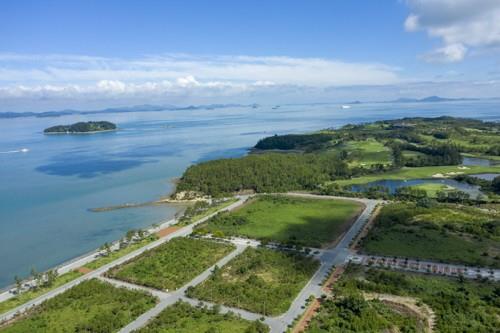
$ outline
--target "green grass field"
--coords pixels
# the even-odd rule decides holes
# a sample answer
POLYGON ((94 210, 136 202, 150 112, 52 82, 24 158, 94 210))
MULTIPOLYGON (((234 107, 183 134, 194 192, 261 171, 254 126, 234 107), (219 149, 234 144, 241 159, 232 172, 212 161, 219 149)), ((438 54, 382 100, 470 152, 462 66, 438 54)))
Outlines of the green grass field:
POLYGON ((115 332, 155 305, 157 299, 145 293, 121 288, 116 288, 109 284, 94 279, 86 281, 30 310, 27 316, 22 317, 12 323, 0 329, 4 333, 43 333, 88 332, 104 332, 108 333, 115 332))
POLYGON ((369 139, 362 141, 349 141, 342 145, 338 148, 345 150, 349 153, 349 159, 352 160, 349 164, 352 166, 370 166, 374 164, 391 164, 392 160, 391 154, 391 150, 380 142, 373 139, 369 139))
POLYGON ((56 278, 53 285, 39 288, 35 290, 29 291, 19 294, 14 297, 0 303, 0 314, 4 313, 15 308, 44 294, 81 276, 84 274, 74 271, 72 271, 61 275, 56 278))
POLYGON ((239 317, 232 313, 224 314, 217 313, 217 309, 202 307, 193 307, 187 303, 183 302, 179 302, 168 307, 156 317, 145 327, 139 330, 138 333, 204 333, 208 332, 221 333, 264 333, 269 332, 269 328, 260 322, 250 322, 239 317))
POLYGON ((461 169, 460 166, 430 166, 428 167, 414 167, 416 168, 405 167, 397 170, 374 175, 369 175, 350 179, 338 180, 334 182, 340 185, 345 186, 357 184, 364 184, 375 181, 387 179, 404 180, 426 178, 432 178, 433 175, 438 174, 453 176, 453 173, 473 174, 488 173, 500 173, 500 166, 467 166, 467 169, 461 169))
POLYGON ((199 285, 187 291, 187 296, 248 310, 252 312, 270 315, 277 315, 286 311, 293 300, 319 267, 319 262, 308 257, 296 254, 277 251, 264 248, 247 248, 245 251, 222 268, 216 270, 209 278, 199 285))
POLYGON ((418 185, 412 186, 412 188, 426 191, 427 195, 431 198, 435 198, 437 197, 437 193, 441 191, 451 191, 456 190, 456 188, 442 184, 432 183, 424 183, 418 185))
POLYGON ((385 205, 377 217, 373 227, 361 244, 364 252, 371 254, 416 258, 455 263, 461 263, 474 266, 485 266, 500 267, 500 237, 498 233, 500 214, 489 213, 470 207, 459 207, 451 205, 440 205, 430 208, 418 207, 414 204, 401 204, 385 205))
POLYGON ((130 261, 111 270, 107 273, 110 277, 137 284, 162 290, 172 290, 180 287, 194 278, 226 255, 230 253, 235 247, 229 244, 223 244, 205 240, 199 240, 181 237, 183 238, 176 238, 149 251, 130 261))
POLYGON ((423 157, 427 155, 425 154, 420 152, 407 150, 403 150, 402 152, 403 156, 408 158, 415 157, 423 157))
POLYGON ((198 227, 196 232, 209 232, 226 236, 235 235, 256 239, 286 243, 294 243, 306 246, 320 247, 334 240, 344 232, 361 209, 361 205, 355 201, 337 200, 309 199, 285 196, 262 196, 234 212, 220 214, 198 227))
MULTIPOLYGON (((434 332, 458 333, 497 332, 500 325, 500 299, 498 295, 500 288, 500 282, 482 282, 441 277, 434 277, 418 274, 403 273, 380 269, 371 269, 350 265, 341 278, 334 286, 334 294, 339 295, 354 295, 361 296, 363 292, 378 293, 411 297, 430 307, 436 313, 434 332)), ((358 314, 363 313, 363 304, 351 302, 347 309, 359 309, 352 313, 345 314, 355 317, 349 323, 354 323, 358 314)), ((325 332, 372 332, 381 330, 343 330, 341 326, 338 330, 330 330, 325 332)), ((337 312, 327 319, 333 322, 335 317, 343 317, 343 312, 337 312)), ((413 330, 403 330, 399 332, 416 332, 413 330)), ((373 322, 376 318, 369 318, 373 322)), ((361 324, 370 325, 370 322, 361 324)))

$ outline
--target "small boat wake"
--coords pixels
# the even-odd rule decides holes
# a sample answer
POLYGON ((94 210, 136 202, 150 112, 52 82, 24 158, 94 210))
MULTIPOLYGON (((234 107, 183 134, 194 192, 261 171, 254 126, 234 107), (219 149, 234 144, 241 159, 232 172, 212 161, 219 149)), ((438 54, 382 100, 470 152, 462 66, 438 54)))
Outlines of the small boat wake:
POLYGON ((29 152, 29 149, 25 148, 22 148, 22 149, 7 151, 0 151, 0 154, 4 154, 21 153, 25 153, 29 152))

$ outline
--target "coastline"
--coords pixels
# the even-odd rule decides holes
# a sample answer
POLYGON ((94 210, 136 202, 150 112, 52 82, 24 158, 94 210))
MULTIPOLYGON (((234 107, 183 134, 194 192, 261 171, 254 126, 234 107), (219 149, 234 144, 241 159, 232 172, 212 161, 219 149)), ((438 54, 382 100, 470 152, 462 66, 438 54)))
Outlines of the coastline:
MULTIPOLYGON (((60 275, 67 273, 93 261, 99 258, 102 250, 98 248, 83 254, 74 258, 68 260, 60 264, 46 270, 45 272, 52 270, 54 270, 60 275)), ((172 218, 161 223, 156 226, 151 225, 150 227, 144 230, 149 233, 152 234, 170 226, 178 222, 176 218, 172 218)), ((16 296, 10 292, 16 286, 13 284, 0 288, 0 302, 6 301, 10 298, 16 296)), ((113 249, 118 248, 120 243, 120 239, 110 242, 110 248, 113 249)), ((32 280, 27 281, 23 281, 26 283, 32 280)))
MULTIPOLYGON (((60 275, 67 273, 93 261, 99 258, 99 256, 102 250, 98 248, 79 255, 47 269, 43 273, 54 270, 60 275)), ((187 206, 191 200, 176 200, 174 203, 169 201, 170 196, 175 193, 176 177, 170 180, 174 187, 171 192, 154 201, 136 204, 125 204, 99 208, 89 208, 88 210, 92 212, 103 212, 118 209, 131 208, 135 208, 158 205, 164 204, 168 204, 180 206, 187 206)), ((177 218, 173 217, 158 224, 153 223, 148 227, 143 230, 151 234, 155 233, 178 222, 177 218)), ((0 303, 16 296, 9 291, 15 288, 15 284, 11 284, 3 287, 0 286, 0 303)), ((111 249, 119 248, 120 242, 122 238, 118 238, 109 243, 111 249)), ((32 280, 28 278, 30 280, 23 280, 24 284, 32 280)), ((181 210, 182 213, 185 210, 181 210)))

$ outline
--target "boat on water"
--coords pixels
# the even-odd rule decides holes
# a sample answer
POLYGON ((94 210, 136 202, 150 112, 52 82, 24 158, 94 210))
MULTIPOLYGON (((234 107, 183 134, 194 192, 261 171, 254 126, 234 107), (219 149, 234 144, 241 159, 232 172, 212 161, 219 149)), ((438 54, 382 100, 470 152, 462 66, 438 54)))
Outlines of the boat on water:
POLYGON ((352 107, 349 105, 341 105, 341 108, 344 109, 349 109, 352 107))

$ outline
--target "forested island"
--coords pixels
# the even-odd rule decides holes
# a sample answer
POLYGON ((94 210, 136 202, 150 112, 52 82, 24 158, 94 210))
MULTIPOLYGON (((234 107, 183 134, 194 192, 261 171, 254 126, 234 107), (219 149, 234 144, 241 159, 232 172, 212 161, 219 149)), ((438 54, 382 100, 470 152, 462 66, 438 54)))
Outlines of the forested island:
POLYGON ((94 133, 99 132, 116 130, 117 126, 113 123, 106 121, 90 121, 86 122, 79 122, 69 125, 59 125, 50 127, 45 129, 44 132, 46 134, 67 134, 90 133, 94 133))

